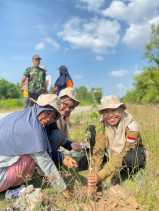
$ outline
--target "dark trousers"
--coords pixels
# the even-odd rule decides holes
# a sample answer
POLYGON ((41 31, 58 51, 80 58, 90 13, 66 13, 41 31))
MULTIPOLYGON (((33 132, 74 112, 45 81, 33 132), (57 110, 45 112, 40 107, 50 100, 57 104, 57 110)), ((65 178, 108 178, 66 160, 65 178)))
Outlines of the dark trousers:
POLYGON ((33 93, 29 92, 28 95, 28 97, 26 97, 24 102, 25 106, 25 108, 30 107, 34 105, 34 102, 29 98, 33 98, 34 100, 38 100, 36 99, 42 94, 44 94, 44 92, 37 92, 39 93, 31 92, 33 93))
POLYGON ((39 95, 38 94, 30 93, 29 92, 29 96, 25 98, 24 105, 25 103, 25 108, 30 107, 34 105, 34 102, 29 98, 33 98, 34 100, 38 100, 37 99, 39 95))
POLYGON ((144 168, 146 163, 146 159, 145 150, 143 146, 140 146, 135 149, 131 149, 126 155, 123 160, 122 166, 119 170, 112 178, 111 182, 113 185, 120 184, 120 182, 126 180, 124 179, 130 178, 135 174, 142 168, 144 168))
POLYGON ((138 168, 144 168, 146 159, 145 152, 145 150, 143 146, 140 146, 134 149, 131 149, 126 155, 123 160, 123 167, 131 169, 138 168))

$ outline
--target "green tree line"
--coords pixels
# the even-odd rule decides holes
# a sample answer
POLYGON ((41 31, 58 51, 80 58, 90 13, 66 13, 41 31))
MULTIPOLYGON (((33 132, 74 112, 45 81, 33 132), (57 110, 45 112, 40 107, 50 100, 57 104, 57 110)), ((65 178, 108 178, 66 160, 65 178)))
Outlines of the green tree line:
POLYGON ((123 99, 125 102, 136 103, 159 103, 159 26, 153 26, 152 29, 151 39, 149 43, 145 46, 145 57, 148 62, 148 66, 144 68, 143 68, 142 72, 134 77, 133 89, 127 92, 123 99))
POLYGON ((20 93, 20 89, 18 84, 15 84, 8 81, 4 79, 0 79, 0 99, 4 99, 15 98, 20 98, 21 94, 20 93))
MULTIPOLYGON (((83 86, 82 86, 75 89, 76 91, 77 97, 83 106, 84 105, 89 105, 95 103, 100 103, 100 100, 102 96, 102 92, 101 88, 97 88, 89 89, 83 86)), ((17 84, 12 83, 4 79, 0 79, 0 99, 17 99, 21 98, 21 95, 19 85, 17 84)))
POLYGON ((81 103, 81 105, 99 104, 102 97, 102 89, 100 88, 96 88, 88 89, 88 88, 84 86, 79 86, 81 87, 76 88, 75 92, 76 91, 77 98, 81 103))

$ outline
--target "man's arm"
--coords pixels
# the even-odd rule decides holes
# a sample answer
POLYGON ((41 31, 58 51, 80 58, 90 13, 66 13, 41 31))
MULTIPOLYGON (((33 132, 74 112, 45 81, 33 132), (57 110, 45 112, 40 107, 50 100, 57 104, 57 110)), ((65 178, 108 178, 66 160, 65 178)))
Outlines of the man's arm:
POLYGON ((31 68, 27 68, 24 73, 22 78, 20 82, 20 89, 23 90, 24 90, 24 85, 27 79, 28 80, 29 79, 30 69, 31 68))
POLYGON ((135 130, 137 131, 133 130, 133 127, 135 126, 132 125, 131 124, 127 130, 126 135, 126 143, 124 148, 122 152, 120 153, 115 153, 110 159, 98 173, 99 176, 102 181, 105 178, 115 174, 122 166, 124 157, 125 157, 129 150, 136 148, 136 147, 139 143, 140 137, 139 131, 135 130))
POLYGON ((29 78, 25 77, 27 76, 23 76, 20 82, 20 89, 23 90, 24 88, 25 81, 29 78))
POLYGON ((67 139, 66 139, 63 144, 62 146, 66 149, 70 151, 71 149, 72 151, 72 144, 73 142, 67 139))
POLYGON ((46 79, 46 70, 42 70, 44 71, 44 82, 45 80, 44 84, 44 88, 46 93, 48 93, 48 83, 46 79))
POLYGON ((95 171, 99 171, 101 167, 103 160, 106 150, 107 146, 107 140, 104 135, 104 134, 97 134, 96 139, 96 143, 93 150, 92 163, 93 168, 95 171))

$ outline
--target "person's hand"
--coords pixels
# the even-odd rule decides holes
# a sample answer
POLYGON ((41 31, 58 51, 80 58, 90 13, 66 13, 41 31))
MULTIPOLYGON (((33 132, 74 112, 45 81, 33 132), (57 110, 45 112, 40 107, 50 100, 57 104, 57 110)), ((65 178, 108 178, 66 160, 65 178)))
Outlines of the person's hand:
POLYGON ((78 166, 77 162, 73 159, 71 157, 65 156, 63 161, 63 165, 67 167, 68 168, 77 168, 78 166))
POLYGON ((87 181, 88 187, 96 187, 96 186, 101 180, 98 174, 93 172, 88 176, 87 181))
POLYGON ((81 145, 82 144, 76 143, 75 142, 71 144, 72 149, 79 152, 79 150, 80 152, 82 148, 81 145))

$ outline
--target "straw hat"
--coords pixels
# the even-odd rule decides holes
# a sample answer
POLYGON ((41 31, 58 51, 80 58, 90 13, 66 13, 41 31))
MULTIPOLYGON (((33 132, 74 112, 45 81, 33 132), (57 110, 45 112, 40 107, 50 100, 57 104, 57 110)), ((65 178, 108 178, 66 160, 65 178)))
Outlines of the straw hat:
POLYGON ((74 100, 76 105, 77 107, 80 103, 81 102, 77 100, 75 96, 75 92, 73 88, 66 88, 64 89, 60 92, 59 98, 60 97, 61 98, 65 96, 67 96, 73 100, 74 100))
POLYGON ((60 106, 61 102, 59 97, 57 95, 53 94, 43 94, 39 96, 37 100, 35 100, 31 98, 32 101, 40 106, 45 107, 45 106, 49 106, 53 107, 60 115, 60 106))
POLYGON ((122 107, 126 108, 125 104, 121 102, 120 101, 116 96, 106 96, 102 98, 101 101, 101 105, 99 107, 99 112, 102 112, 103 110, 110 109, 116 109, 120 107, 120 106, 124 106, 122 107))

